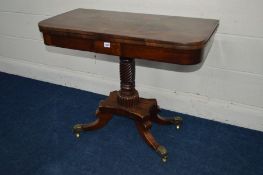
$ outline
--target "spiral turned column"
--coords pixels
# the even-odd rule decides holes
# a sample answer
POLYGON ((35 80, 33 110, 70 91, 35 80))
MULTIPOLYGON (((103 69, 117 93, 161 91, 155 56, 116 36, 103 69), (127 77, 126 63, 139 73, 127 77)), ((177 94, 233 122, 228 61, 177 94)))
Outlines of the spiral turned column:
POLYGON ((135 88, 135 60, 131 58, 121 57, 120 58, 120 88, 121 88, 118 93, 118 103, 123 106, 128 107, 132 107, 136 106, 139 102, 139 95, 136 89, 135 88))

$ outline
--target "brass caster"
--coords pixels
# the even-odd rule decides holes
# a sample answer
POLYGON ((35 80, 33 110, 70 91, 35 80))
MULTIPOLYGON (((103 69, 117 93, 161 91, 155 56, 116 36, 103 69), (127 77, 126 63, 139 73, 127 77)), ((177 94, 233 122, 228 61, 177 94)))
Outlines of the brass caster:
POLYGON ((73 128, 73 133, 75 134, 76 138, 79 138, 80 137, 80 133, 82 130, 82 125, 78 124, 76 124, 73 128))
POLYGON ((163 159, 161 159, 163 163, 166 163, 168 158, 168 155, 165 156, 161 158, 163 159))
POLYGON ((161 157, 162 162, 166 163, 165 162, 167 161, 168 157, 168 153, 165 147, 161 145, 156 149, 157 152, 161 157))
POLYGON ((73 129, 73 133, 80 133, 82 130, 82 125, 81 124, 78 124, 74 125, 73 129))
POLYGON ((172 123, 176 125, 176 129, 179 130, 182 124, 183 120, 181 117, 177 116, 175 118, 174 116, 172 123))

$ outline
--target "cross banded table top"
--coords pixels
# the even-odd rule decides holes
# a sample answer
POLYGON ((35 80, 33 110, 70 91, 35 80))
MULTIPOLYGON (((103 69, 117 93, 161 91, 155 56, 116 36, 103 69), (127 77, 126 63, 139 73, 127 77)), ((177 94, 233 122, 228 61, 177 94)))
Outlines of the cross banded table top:
POLYGON ((84 50, 120 56, 141 58, 151 60, 174 63, 181 64, 196 64, 201 61, 208 51, 210 47, 209 41, 211 41, 219 24, 219 20, 209 19, 193 18, 172 16, 144 14, 123 12, 106 11, 90 9, 77 9, 56 16, 40 22, 39 25, 40 30, 44 35, 45 44, 74 49, 84 50))

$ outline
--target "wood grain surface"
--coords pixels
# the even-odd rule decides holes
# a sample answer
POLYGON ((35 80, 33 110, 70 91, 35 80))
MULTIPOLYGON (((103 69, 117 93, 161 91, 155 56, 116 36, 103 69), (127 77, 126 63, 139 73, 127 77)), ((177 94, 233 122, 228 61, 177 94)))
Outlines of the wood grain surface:
POLYGON ((209 41, 212 40, 219 23, 219 20, 170 16, 143 14, 86 9, 76 9, 40 22, 39 27, 44 35, 45 44, 61 47, 75 49, 120 56, 131 57, 178 64, 196 64, 202 61, 210 47, 209 41), (110 42, 111 47, 107 48, 103 47, 103 42, 110 42))

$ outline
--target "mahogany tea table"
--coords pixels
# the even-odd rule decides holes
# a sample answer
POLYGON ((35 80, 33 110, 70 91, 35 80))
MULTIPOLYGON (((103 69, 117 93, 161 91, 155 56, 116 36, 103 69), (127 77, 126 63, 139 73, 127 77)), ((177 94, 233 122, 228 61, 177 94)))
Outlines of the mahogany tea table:
POLYGON ((150 129, 153 122, 165 125, 170 124, 174 124, 178 129, 182 123, 182 117, 164 118, 159 115, 160 110, 155 99, 148 99, 140 98, 138 92, 135 88, 135 58, 183 65, 193 65, 202 62, 207 55, 212 43, 217 28, 219 24, 219 20, 157 15, 107 11, 90 9, 76 9, 39 22, 39 28, 43 35, 45 44, 65 48, 88 51, 105 54, 119 56, 120 60, 120 90, 111 92, 108 98, 100 102, 99 106, 96 112, 97 120, 88 124, 78 124, 73 127, 73 132, 79 137, 80 132, 94 130, 102 127, 109 122, 113 115, 117 115, 129 117, 135 121, 138 131, 147 144, 155 150, 161 157, 164 162, 168 159, 168 153, 164 146, 160 145, 151 133, 150 129))

